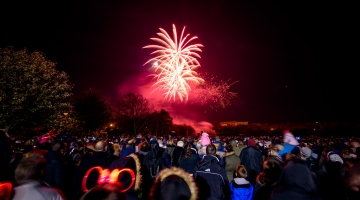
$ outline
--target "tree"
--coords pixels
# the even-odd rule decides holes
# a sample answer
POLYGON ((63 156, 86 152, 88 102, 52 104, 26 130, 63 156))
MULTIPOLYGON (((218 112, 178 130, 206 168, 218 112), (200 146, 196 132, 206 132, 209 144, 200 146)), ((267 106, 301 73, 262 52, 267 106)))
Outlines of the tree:
POLYGON ((184 124, 182 125, 173 125, 172 129, 176 132, 176 135, 186 136, 189 135, 195 135, 195 129, 191 126, 184 124))
POLYGON ((92 132, 103 128, 107 124, 108 124, 112 117, 112 110, 110 105, 105 100, 101 95, 100 91, 97 89, 90 88, 81 95, 75 99, 74 106, 74 114, 75 118, 79 121, 83 129, 87 132, 92 132))
POLYGON ((19 51, 15 51, 11 48, 0 49, 0 122, 2 126, 10 126, 14 128, 24 127, 27 128, 37 128, 41 127, 49 129, 59 125, 59 120, 64 110, 69 110, 71 107, 69 98, 72 94, 71 91, 73 87, 69 81, 66 73, 56 70, 55 63, 47 60, 41 52, 36 52, 30 53, 25 49, 19 51))
POLYGON ((148 100, 140 94, 128 93, 122 99, 118 101, 116 109, 116 119, 118 126, 122 128, 125 132, 127 131, 135 135, 140 132, 144 130, 150 119, 152 111, 152 108, 150 108, 148 100))
POLYGON ((160 135, 169 134, 173 125, 172 121, 173 119, 167 111, 163 109, 159 110, 161 111, 154 111, 152 114, 151 121, 148 127, 149 127, 148 129, 152 131, 155 135, 160 135))

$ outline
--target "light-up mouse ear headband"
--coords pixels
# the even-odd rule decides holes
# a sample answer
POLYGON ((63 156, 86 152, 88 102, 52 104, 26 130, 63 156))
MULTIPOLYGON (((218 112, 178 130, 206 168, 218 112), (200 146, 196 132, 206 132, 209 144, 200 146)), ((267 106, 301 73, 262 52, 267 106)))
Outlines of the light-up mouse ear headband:
POLYGON ((118 182, 118 178, 121 173, 124 172, 128 172, 131 176, 131 183, 128 187, 128 188, 121 190, 121 192, 125 192, 130 189, 133 185, 135 181, 135 174, 132 170, 128 168, 124 168, 120 170, 118 169, 114 169, 111 173, 109 169, 103 169, 100 167, 93 167, 88 170, 83 178, 82 183, 82 189, 84 192, 88 192, 88 190, 86 186, 87 179, 90 173, 95 169, 97 169, 99 173, 98 184, 109 183, 114 183, 118 182))

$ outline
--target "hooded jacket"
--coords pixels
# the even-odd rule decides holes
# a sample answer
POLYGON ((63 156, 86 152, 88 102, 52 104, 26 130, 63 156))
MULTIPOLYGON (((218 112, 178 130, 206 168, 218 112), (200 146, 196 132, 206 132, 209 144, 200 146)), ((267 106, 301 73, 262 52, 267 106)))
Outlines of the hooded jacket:
POLYGON ((258 175, 261 171, 263 159, 262 158, 262 153, 255 147, 249 146, 242 150, 242 151, 240 155, 240 160, 241 164, 245 166, 248 173, 252 170, 254 170, 258 175))
POLYGON ((294 200, 310 200, 317 189, 314 181, 310 171, 306 165, 302 161, 296 160, 292 160, 287 163, 284 167, 280 175, 278 185, 272 192, 270 199, 273 200, 289 199, 294 200))
POLYGON ((253 195, 253 185, 247 181, 243 178, 236 178, 230 183, 231 199, 234 200, 251 200, 253 195))
POLYGON ((199 188, 199 199, 206 200, 204 199, 211 200, 223 200, 228 199, 230 195, 229 192, 229 181, 228 181, 225 169, 220 165, 219 160, 216 156, 205 155, 195 168, 195 172, 194 177, 197 184, 199 188))
POLYGON ((234 177, 234 173, 237 165, 240 164, 240 160, 238 156, 236 156, 234 152, 228 152, 230 153, 226 153, 224 159, 223 159, 225 163, 225 168, 229 182, 231 182, 232 181, 234 177))

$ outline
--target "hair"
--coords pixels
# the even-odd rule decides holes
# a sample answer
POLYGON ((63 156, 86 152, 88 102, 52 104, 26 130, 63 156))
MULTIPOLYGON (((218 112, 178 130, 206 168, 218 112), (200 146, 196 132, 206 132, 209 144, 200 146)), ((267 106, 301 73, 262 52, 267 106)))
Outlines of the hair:
POLYGON ((107 183, 99 185, 98 185, 91 189, 80 198, 80 200, 100 200, 98 199, 105 200, 126 200, 126 196, 125 193, 121 193, 121 191, 123 188, 121 184, 119 183, 114 183, 112 184, 107 183))
POLYGON ((247 171, 244 165, 238 164, 236 167, 236 172, 235 172, 237 177, 240 178, 246 178, 247 176, 247 171))
POLYGON ((279 152, 280 150, 278 147, 278 145, 270 144, 269 147, 270 150, 275 152, 279 152))
POLYGON ((46 165, 45 159, 38 156, 29 156, 31 157, 23 158, 18 165, 15 170, 15 180, 19 183, 28 182, 26 181, 35 180, 42 180, 46 165))
POLYGON ((209 144, 206 148, 206 154, 209 155, 214 155, 212 156, 216 155, 216 149, 215 145, 211 143, 212 144, 209 144))
POLYGON ((171 139, 167 141, 167 145, 174 145, 174 143, 173 139, 171 139))
POLYGON ((115 152, 120 151, 120 145, 118 144, 113 144, 113 148, 115 152))
POLYGON ((106 148, 106 143, 104 141, 100 141, 96 143, 94 149, 96 150, 94 151, 100 152, 104 152, 106 148))
POLYGON ((228 152, 233 152, 234 151, 232 146, 233 145, 230 144, 226 145, 225 150, 228 152))
POLYGON ((286 163, 292 160, 298 160, 299 158, 299 157, 293 154, 285 154, 284 158, 283 158, 285 163, 286 163))
POLYGON ((261 173, 259 175, 259 181, 266 184, 271 184, 275 182, 276 182, 281 172, 281 167, 276 161, 272 160, 267 160, 263 162, 263 169, 261 173))
POLYGON ((189 158, 191 156, 192 152, 191 151, 192 145, 193 144, 189 143, 186 145, 185 154, 185 158, 189 158))
POLYGON ((147 142, 143 142, 140 148, 140 150, 144 152, 148 152, 150 148, 150 144, 147 142))

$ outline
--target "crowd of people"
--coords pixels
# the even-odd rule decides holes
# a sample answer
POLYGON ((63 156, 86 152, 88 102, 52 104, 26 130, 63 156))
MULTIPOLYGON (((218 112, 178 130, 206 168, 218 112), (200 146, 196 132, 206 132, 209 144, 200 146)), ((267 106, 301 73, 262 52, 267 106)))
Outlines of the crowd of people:
POLYGON ((335 199, 360 199, 360 144, 358 138, 342 138, 309 136, 300 139, 287 130, 280 136, 242 137, 238 136, 218 137, 203 132, 197 136, 181 137, 169 135, 159 137, 140 134, 134 137, 126 136, 100 137, 73 135, 47 135, 31 138, 16 136, 9 136, 5 130, 0 130, 0 199, 24 200, 29 199, 75 199, 89 200, 102 199, 153 200, 157 199, 172 200, 194 199, 205 200, 239 200, 316 199, 320 200, 335 199), (11 183, 11 189, 7 186, 11 183))

